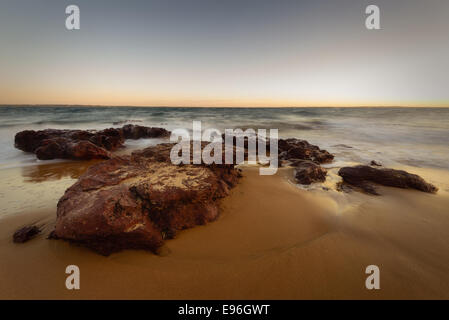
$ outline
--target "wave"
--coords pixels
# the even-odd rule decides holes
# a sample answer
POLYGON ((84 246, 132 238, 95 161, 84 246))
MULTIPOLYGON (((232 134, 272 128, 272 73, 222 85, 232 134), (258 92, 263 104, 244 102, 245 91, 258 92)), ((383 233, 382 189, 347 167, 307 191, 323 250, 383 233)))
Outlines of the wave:
POLYGON ((127 121, 139 120, 138 124, 149 126, 161 126, 171 130, 178 128, 191 128, 193 120, 201 120, 204 128, 216 128, 221 130, 228 128, 279 129, 279 137, 296 137, 327 148, 331 151, 339 153, 346 159, 360 161, 380 155, 391 162, 413 164, 419 166, 449 167, 447 160, 449 156, 449 109, 437 108, 178 108, 156 107, 149 108, 129 107, 97 107, 39 106, 9 107, 0 107, 0 164, 12 160, 9 156, 15 150, 13 146, 14 134, 19 131, 27 129, 42 129, 50 127, 78 129, 100 129, 123 124, 127 121), (346 145, 352 147, 344 150, 337 145, 346 145))

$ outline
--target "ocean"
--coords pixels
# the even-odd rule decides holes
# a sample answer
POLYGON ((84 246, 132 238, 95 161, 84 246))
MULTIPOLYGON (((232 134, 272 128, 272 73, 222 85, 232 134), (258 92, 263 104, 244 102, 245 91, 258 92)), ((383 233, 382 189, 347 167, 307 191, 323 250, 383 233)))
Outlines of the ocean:
MULTIPOLYGON (((14 136, 17 132, 28 129, 38 130, 48 128, 93 129, 102 129, 110 127, 121 127, 124 121, 141 125, 163 127, 171 130, 177 128, 191 129, 193 120, 202 121, 202 129, 211 128, 224 129, 229 128, 278 129, 281 138, 293 137, 307 140, 336 155, 334 166, 342 166, 349 163, 368 163, 373 159, 387 166, 399 166, 403 165, 426 168, 433 168, 449 170, 449 108, 202 108, 146 107, 95 107, 73 106, 1 106, 0 111, 0 168, 34 165, 41 163, 33 154, 28 154, 14 148, 14 136)), ((126 142, 135 147, 144 147, 155 142, 150 139, 126 142)))

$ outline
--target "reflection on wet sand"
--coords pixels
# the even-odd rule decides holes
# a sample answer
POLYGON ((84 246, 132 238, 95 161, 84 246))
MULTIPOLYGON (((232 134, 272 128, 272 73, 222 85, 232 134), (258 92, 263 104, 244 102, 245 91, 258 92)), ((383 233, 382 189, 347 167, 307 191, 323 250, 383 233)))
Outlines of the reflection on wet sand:
POLYGON ((0 186, 0 202, 2 205, 0 208, 0 218, 9 215, 20 214, 34 210, 47 210, 54 212, 56 204, 67 188, 74 184, 78 177, 82 174, 92 165, 100 160, 94 160, 92 161, 67 161, 55 163, 46 163, 33 166, 10 168, 0 170, 0 175, 2 179, 0 186))
POLYGON ((78 179, 78 177, 82 174, 92 165, 102 160, 93 160, 91 161, 73 161, 56 163, 37 165, 39 166, 30 166, 22 168, 22 177, 24 178, 24 182, 38 183, 46 181, 57 180, 64 178, 78 179))

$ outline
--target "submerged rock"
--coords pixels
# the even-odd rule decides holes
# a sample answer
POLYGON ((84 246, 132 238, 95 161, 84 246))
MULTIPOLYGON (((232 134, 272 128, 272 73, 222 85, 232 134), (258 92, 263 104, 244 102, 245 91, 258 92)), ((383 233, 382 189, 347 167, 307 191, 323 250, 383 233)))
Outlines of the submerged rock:
POLYGON ((409 173, 405 171, 386 168, 375 168, 368 166, 360 165, 353 167, 344 167, 339 170, 338 174, 342 177, 344 182, 359 188, 368 193, 378 195, 376 188, 369 182, 372 182, 386 186, 402 188, 410 188, 429 193, 436 193, 439 189, 426 181, 418 175, 409 173))
POLYGON ((295 177, 298 182, 305 185, 309 185, 315 182, 324 182, 327 174, 327 170, 323 168, 319 165, 311 161, 307 160, 296 160, 291 163, 291 166, 295 167, 295 177))
POLYGON ((218 215, 218 200, 228 194, 230 189, 237 183, 240 172, 231 165, 173 165, 169 157, 172 144, 162 144, 135 152, 128 156, 116 157, 90 167, 73 186, 68 189, 58 203, 56 226, 50 237, 67 240, 84 245, 104 255, 124 249, 143 249, 156 252, 166 238, 172 238, 180 230, 213 221, 218 215))
POLYGON ((162 128, 154 128, 131 125, 126 125, 122 128, 111 128, 99 131, 93 130, 69 130, 47 129, 38 131, 30 130, 21 131, 15 135, 15 147, 23 151, 35 153, 38 159, 47 160, 60 158, 61 159, 87 160, 94 159, 107 159, 111 157, 109 151, 115 150, 123 145, 125 139, 132 139, 162 137, 168 137, 170 132, 162 128))
POLYGON ((26 226, 19 229, 14 233, 13 238, 13 242, 18 243, 23 243, 33 238, 42 231, 37 226, 33 225, 31 226, 26 226))
POLYGON ((168 137, 170 134, 170 132, 163 128, 153 127, 148 127, 137 125, 128 124, 128 125, 123 126, 121 130, 122 130, 123 136, 126 139, 132 139, 151 138, 168 137))
POLYGON ((354 147, 344 144, 335 144, 337 145, 333 145, 333 147, 336 147, 348 149, 352 149, 354 147))
POLYGON ((113 125, 121 125, 129 123, 139 123, 144 121, 137 119, 130 119, 128 120, 117 121, 113 122, 113 125))

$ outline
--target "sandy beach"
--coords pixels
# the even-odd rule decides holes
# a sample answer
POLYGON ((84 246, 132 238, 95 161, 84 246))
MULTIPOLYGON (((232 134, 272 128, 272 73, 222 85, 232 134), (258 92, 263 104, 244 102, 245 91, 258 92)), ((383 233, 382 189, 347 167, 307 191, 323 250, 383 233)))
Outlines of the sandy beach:
MULTIPOLYGON (((382 195, 377 197, 354 192, 349 194, 328 190, 303 190, 293 184, 291 168, 281 168, 275 176, 259 176, 257 168, 245 167, 240 182, 221 203, 221 214, 217 221, 181 232, 175 239, 167 241, 158 256, 146 251, 128 250, 104 257, 88 249, 57 240, 45 239, 55 224, 57 201, 63 193, 88 166, 88 162, 64 162, 30 167, 3 169, 0 173, 3 183, 0 191, 5 210, 11 213, 0 218, 0 276, 1 280, 0 299, 249 299, 373 299, 428 298, 449 299, 449 252, 446 247, 449 240, 448 191, 444 188, 436 195, 384 187, 380 188, 382 195), (36 238, 24 244, 13 244, 11 235, 18 228, 31 222, 43 226, 43 232, 36 238), (81 290, 70 291, 65 288, 65 267, 71 264, 79 265, 81 273, 81 290), (371 264, 379 265, 381 290, 366 290, 365 285, 365 267, 371 264)), ((423 170, 422 176, 448 181, 444 174, 423 170)), ((334 173, 330 170, 330 185, 334 173)))
MULTIPOLYGON (((43 1, 0 1, 0 61, 2 76, 0 83, 0 300, 115 300, 156 300, 151 304, 166 317, 206 318, 281 317, 280 313, 304 314, 300 300, 449 300, 449 0, 345 1, 319 0, 273 1, 156 1, 43 1), (260 300, 236 305, 224 310, 234 300, 260 300), (268 300, 294 300, 280 305, 268 300)), ((322 310, 313 303, 314 314, 322 310)))

